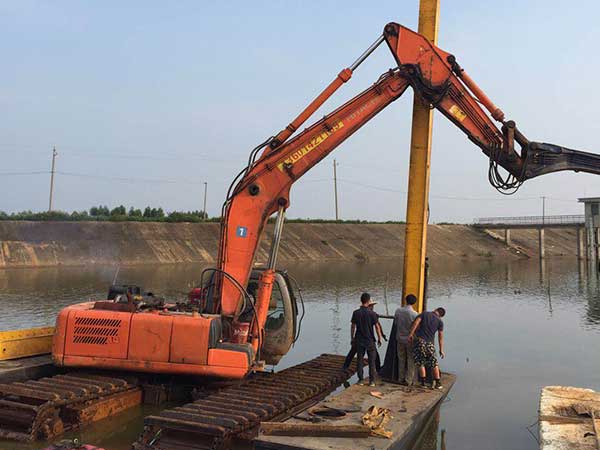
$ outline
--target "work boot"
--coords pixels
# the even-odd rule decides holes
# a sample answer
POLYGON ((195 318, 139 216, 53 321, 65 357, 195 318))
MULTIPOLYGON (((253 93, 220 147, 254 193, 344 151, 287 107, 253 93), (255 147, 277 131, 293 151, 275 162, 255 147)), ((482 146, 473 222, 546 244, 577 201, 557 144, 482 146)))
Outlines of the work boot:
POLYGON ((431 389, 434 390, 442 390, 443 388, 443 387, 440 380, 435 380, 432 382, 431 389))

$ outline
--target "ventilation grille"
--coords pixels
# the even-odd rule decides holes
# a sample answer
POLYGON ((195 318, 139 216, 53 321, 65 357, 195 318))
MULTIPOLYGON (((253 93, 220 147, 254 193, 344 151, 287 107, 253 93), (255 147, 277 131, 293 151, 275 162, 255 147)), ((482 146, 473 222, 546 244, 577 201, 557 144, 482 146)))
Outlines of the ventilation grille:
POLYGON ((115 342, 118 335, 121 324, 121 320, 117 319, 112 319, 85 317, 75 317, 75 327, 73 337, 73 344, 80 344, 105 345, 115 342))

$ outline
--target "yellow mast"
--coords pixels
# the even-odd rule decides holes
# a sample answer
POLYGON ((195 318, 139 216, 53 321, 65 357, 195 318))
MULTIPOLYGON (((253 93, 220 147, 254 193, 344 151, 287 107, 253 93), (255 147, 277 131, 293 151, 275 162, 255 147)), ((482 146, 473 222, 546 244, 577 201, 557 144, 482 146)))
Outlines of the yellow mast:
MULTIPOLYGON (((433 111, 415 95, 413 107, 413 112, 407 205, 405 243, 403 275, 403 302, 407 294, 414 294, 417 298, 416 310, 420 313, 423 309, 425 260, 426 254, 430 165, 433 111)), ((440 0, 420 0, 418 32, 437 45, 440 0)))

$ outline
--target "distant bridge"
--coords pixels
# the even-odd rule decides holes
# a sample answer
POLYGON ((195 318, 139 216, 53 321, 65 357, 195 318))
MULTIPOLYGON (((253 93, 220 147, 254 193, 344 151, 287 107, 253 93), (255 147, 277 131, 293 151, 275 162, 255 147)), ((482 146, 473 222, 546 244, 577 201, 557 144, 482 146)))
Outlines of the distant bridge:
POLYGON ((585 222, 585 215, 554 215, 552 216, 528 216, 506 217, 487 217, 475 219, 474 227, 487 229, 526 228, 537 228, 544 227, 549 228, 574 227, 584 226, 585 222))
POLYGON ((572 228, 576 230, 576 240, 577 256, 579 260, 586 254, 583 246, 585 241, 584 229, 585 225, 585 215, 557 215, 553 216, 531 216, 509 217, 488 217, 475 219, 474 227, 486 230, 500 229, 504 229, 504 240, 507 245, 511 245, 511 240, 510 229, 538 229, 539 256, 543 259, 545 257, 544 232, 545 228, 572 228))

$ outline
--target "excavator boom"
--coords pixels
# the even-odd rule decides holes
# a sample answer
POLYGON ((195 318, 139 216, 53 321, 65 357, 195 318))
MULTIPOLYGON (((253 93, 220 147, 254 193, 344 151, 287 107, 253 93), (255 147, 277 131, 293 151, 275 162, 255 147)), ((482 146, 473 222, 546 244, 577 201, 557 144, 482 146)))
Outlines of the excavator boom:
MULTIPOLYGON (((385 107, 402 95, 409 85, 407 80, 397 71, 391 71, 382 75, 378 82, 344 105, 320 120, 291 140, 275 148, 267 148, 259 160, 249 168, 247 173, 234 189, 230 202, 226 207, 222 228, 220 268, 241 284, 246 285, 258 244, 268 217, 280 208, 289 206, 289 190, 291 185, 385 107)), ((226 315, 234 315, 238 309, 239 290, 228 279, 224 279, 221 306, 221 312, 226 315)))

